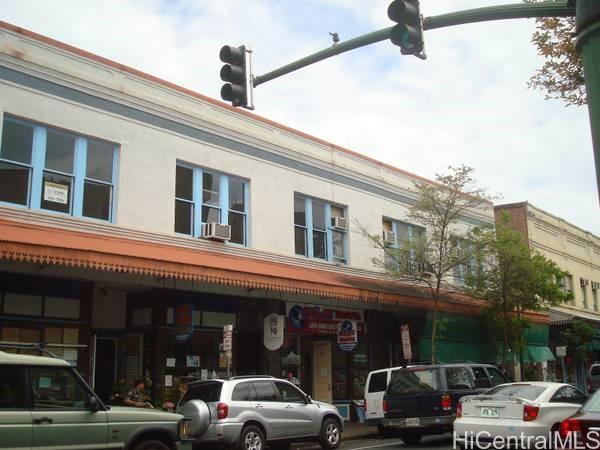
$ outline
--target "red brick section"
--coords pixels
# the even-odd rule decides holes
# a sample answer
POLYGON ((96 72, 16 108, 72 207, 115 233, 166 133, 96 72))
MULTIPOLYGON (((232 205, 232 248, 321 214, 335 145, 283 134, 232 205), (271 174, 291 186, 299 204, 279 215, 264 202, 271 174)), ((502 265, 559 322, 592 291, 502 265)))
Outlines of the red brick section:
POLYGON ((527 223, 527 218, 528 202, 520 202, 511 204, 499 205, 494 207, 496 222, 499 223, 503 214, 508 214, 509 218, 509 225, 515 230, 521 233, 527 244, 529 237, 527 223))

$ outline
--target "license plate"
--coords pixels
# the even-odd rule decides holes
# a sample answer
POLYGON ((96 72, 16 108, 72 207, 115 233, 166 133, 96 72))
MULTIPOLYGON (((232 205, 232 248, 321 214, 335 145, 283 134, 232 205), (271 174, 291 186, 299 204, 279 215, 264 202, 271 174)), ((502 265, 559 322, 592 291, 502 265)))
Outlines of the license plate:
POLYGON ((482 407, 481 410, 481 417, 494 418, 498 418, 499 416, 498 410, 499 409, 495 408, 482 407))
POLYGON ((407 418, 405 421, 404 425, 408 427, 420 426, 420 418, 407 418))

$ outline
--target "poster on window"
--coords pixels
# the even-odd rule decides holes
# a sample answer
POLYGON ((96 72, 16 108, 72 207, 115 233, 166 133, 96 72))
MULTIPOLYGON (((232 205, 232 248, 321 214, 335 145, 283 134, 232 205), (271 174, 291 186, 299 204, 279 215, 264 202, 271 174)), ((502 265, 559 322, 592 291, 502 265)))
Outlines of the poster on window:
POLYGON ((284 339, 284 316, 273 313, 268 315, 264 319, 264 344, 267 349, 273 351, 279 349, 283 345, 284 339))
POLYGON ((68 196, 69 186, 48 181, 44 181, 44 200, 46 201, 58 203, 63 204, 68 204, 68 196))
POLYGON ((337 342, 339 347, 342 351, 354 351, 358 345, 357 322, 349 320, 344 320, 338 324, 337 338, 337 342))
POLYGON ((174 316, 175 340, 180 343, 187 342, 193 334, 193 316, 192 318, 193 305, 188 303, 183 303, 176 306, 174 316))
POLYGON ((334 336, 337 334, 340 323, 347 320, 355 322, 358 335, 365 336, 367 333, 363 310, 336 307, 286 302, 287 331, 295 334, 316 335, 327 335, 334 336))

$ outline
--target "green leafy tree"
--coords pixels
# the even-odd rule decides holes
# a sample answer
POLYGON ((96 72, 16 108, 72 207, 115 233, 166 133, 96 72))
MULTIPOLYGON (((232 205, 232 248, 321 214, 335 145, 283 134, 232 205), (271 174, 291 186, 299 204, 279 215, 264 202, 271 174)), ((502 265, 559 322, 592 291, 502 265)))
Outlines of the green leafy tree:
MULTIPOLYGON (((567 106, 572 105, 579 106, 587 103, 582 61, 576 50, 575 43, 575 17, 545 17, 536 19, 536 30, 532 36, 532 42, 536 46, 538 54, 545 59, 541 67, 534 72, 528 83, 528 87, 545 91, 545 99, 562 99, 567 106)), ((535 3, 542 0, 524 0, 530 3, 535 3)))
POLYGON ((577 358, 582 359, 584 358, 587 351, 588 344, 591 342, 595 335, 595 330, 593 326, 579 319, 574 319, 566 330, 560 333, 570 350, 577 358))
POLYGON ((449 167, 450 173, 446 175, 436 174, 436 183, 414 182, 415 203, 409 208, 408 219, 413 224, 423 226, 427 231, 399 241, 397 247, 385 241, 381 234, 370 234, 368 230, 358 224, 358 228, 376 247, 381 249, 384 256, 372 259, 375 265, 385 269, 392 278, 412 283, 425 289, 433 300, 431 340, 431 361, 436 362, 436 339, 440 336, 438 313, 440 303, 444 297, 465 289, 464 283, 456 276, 469 271, 490 239, 490 231, 484 227, 473 226, 463 220, 465 216, 478 210, 491 207, 491 198, 485 189, 476 186, 472 175, 473 169, 464 165, 459 167, 449 167))
POLYGON ((509 348, 521 348, 523 332, 530 326, 524 316, 525 311, 541 311, 563 303, 573 298, 572 293, 563 290, 557 280, 562 280, 565 274, 555 263, 537 252, 529 248, 522 234, 509 226, 509 216, 505 213, 496 224, 495 238, 486 248, 481 262, 467 279, 467 284, 471 293, 487 302, 486 314, 494 328, 494 335, 501 335, 502 347, 502 360, 505 365, 509 348))

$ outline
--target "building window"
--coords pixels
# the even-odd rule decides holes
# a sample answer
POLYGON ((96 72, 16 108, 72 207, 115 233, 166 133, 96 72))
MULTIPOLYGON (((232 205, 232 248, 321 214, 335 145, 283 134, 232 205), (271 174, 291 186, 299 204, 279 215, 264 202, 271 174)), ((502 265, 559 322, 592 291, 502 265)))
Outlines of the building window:
POLYGON ((12 118, 6 116, 3 121, 2 138, 0 149, 0 202, 22 205, 35 209, 42 209, 80 217, 87 217, 112 222, 112 208, 114 193, 114 170, 116 163, 116 145, 12 118))
POLYGON ((231 229, 231 238, 229 242, 246 246, 248 242, 247 230, 248 198, 248 182, 239 178, 195 167, 177 165, 176 169, 175 196, 175 232, 202 238, 202 224, 214 222, 229 225, 231 229))
MULTIPOLYGON (((397 251, 409 242, 412 242, 424 236, 425 232, 425 228, 404 222, 383 218, 382 222, 383 234, 383 242, 386 248, 390 248, 390 252, 384 252, 384 262, 386 270, 391 271, 396 271, 400 269, 400 262, 396 259, 400 256, 397 251)), ((414 251, 410 251, 409 259, 415 259, 414 251)), ((411 265, 407 263, 407 268, 411 265)))
POLYGON ((598 296, 598 289, 600 285, 600 283, 592 281, 592 295, 593 305, 594 311, 599 311, 600 308, 598 296))
MULTIPOLYGON (((569 274, 566 274, 562 280, 559 280, 559 284, 562 289, 566 292, 570 292, 574 294, 573 285, 573 276, 569 274)), ((575 296, 573 294, 573 297, 570 302, 571 305, 574 306, 576 302, 575 300, 575 296)))
POLYGON ((460 285, 464 285, 467 277, 470 275, 475 267, 475 260, 473 256, 473 247, 471 242, 460 240, 454 248, 456 260, 460 262, 453 267, 455 281, 460 285))
POLYGON ((345 222, 346 214, 346 208, 338 205, 333 205, 327 202, 296 195, 294 199, 294 220, 295 254, 302 256, 347 264, 347 227, 345 222))

